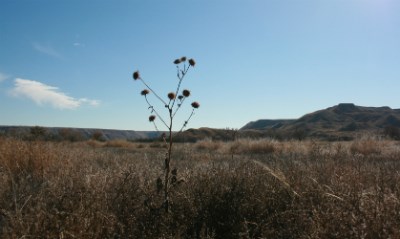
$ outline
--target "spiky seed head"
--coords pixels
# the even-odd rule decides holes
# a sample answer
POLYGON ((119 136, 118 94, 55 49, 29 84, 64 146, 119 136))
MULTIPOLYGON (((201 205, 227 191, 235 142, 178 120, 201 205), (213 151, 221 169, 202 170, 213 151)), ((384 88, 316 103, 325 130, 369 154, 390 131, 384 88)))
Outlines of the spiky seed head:
POLYGON ((156 116, 154 115, 150 115, 149 117, 149 121, 152 122, 156 119, 156 116))
POLYGON ((197 102, 192 102, 191 106, 196 109, 199 108, 200 104, 197 102))
POLYGON ((136 80, 140 78, 140 76, 139 71, 135 71, 133 74, 133 79, 136 80))
POLYGON ((181 63, 181 59, 176 59, 176 61, 175 59, 173 63, 176 64, 180 64, 181 63))
POLYGON ((190 95, 190 91, 186 89, 182 91, 182 95, 185 97, 189 97, 190 95))
POLYGON ((145 96, 150 93, 150 91, 146 89, 145 89, 141 91, 141 95, 145 96))
POLYGON ((187 58, 184 56, 180 58, 181 63, 182 62, 185 62, 187 58))
POLYGON ((192 59, 189 59, 189 62, 190 66, 194 67, 196 63, 194 59, 190 58, 192 59))
POLYGON ((176 96, 175 93, 171 92, 169 94, 168 92, 168 97, 170 100, 174 100, 176 96))

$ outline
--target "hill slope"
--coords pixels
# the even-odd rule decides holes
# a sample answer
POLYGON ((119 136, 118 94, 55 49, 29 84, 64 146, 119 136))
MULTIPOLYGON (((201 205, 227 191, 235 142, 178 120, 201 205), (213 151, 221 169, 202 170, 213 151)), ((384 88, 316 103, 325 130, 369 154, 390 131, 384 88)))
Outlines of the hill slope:
POLYGON ((73 141, 90 139, 96 134, 98 134, 100 139, 104 140, 125 139, 129 140, 146 139, 152 139, 157 137, 162 133, 154 131, 143 131, 123 130, 103 129, 81 128, 64 128, 58 127, 18 126, 0 126, 0 133, 7 135, 21 137, 26 137, 32 134, 32 129, 37 128, 43 132, 37 132, 45 137, 53 139, 69 139, 73 141))
MULTIPOLYGON (((332 140, 352 139, 359 134, 367 133, 382 134, 385 128, 390 127, 395 129, 392 133, 400 140, 400 109, 392 109, 388 107, 371 107, 357 106, 351 103, 342 103, 335 106, 313 112, 305 115, 297 119, 275 119, 277 120, 264 119, 250 122, 244 126, 239 130, 229 129, 215 129, 209 128, 189 129, 175 136, 175 140, 187 142, 191 142, 206 138, 221 140, 231 140, 240 137, 255 138, 270 137, 286 139, 289 138, 296 138, 301 139, 305 137, 332 140)), ((63 128, 50 128, 38 127, 44 129, 46 136, 56 140, 60 139, 79 140, 92 138, 96 134, 100 134, 102 140, 124 139, 133 140, 144 139, 144 140, 157 138, 161 133, 153 131, 116 130, 108 129, 63 128)), ((31 129, 36 127, 22 126, 0 126, 0 134, 22 137, 32 135, 31 129)))
POLYGON ((400 128, 400 109, 392 109, 389 107, 371 107, 357 106, 351 103, 341 103, 341 104, 311 113, 307 114, 296 120, 259 120, 255 122, 251 122, 244 126, 241 130, 256 129, 254 130, 265 129, 273 129, 283 134, 289 134, 301 131, 306 135, 304 136, 323 138, 352 138, 356 133, 365 132, 382 132, 385 127, 393 127, 400 128))
POLYGON ((250 122, 241 128, 241 130, 245 130, 252 129, 257 130, 274 129, 278 129, 285 125, 289 124, 294 122, 296 120, 290 119, 278 119, 274 120, 268 119, 262 119, 264 120, 259 120, 250 122))

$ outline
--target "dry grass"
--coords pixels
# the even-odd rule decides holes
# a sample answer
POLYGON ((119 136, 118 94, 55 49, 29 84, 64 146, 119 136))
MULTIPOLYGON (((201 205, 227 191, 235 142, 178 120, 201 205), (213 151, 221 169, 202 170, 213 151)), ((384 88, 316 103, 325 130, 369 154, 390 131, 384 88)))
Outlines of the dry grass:
POLYGON ((171 187, 171 212, 167 215, 162 208, 163 195, 157 188, 157 178, 162 176, 164 148, 142 144, 115 143, 115 148, 109 143, 106 148, 104 143, 66 143, 32 142, 0 138, 0 238, 7 238, 400 238, 400 144, 394 141, 320 142, 304 141, 275 142, 270 140, 258 141, 244 140, 226 143, 207 141, 191 144, 176 144, 173 167, 178 169, 171 187), (371 151, 365 151, 372 147, 378 147, 371 151))
POLYGON ((354 154, 361 154, 365 156, 367 156, 373 154, 377 154, 377 155, 381 154, 382 150, 382 142, 378 140, 366 139, 362 140, 357 140, 352 143, 350 147, 350 152, 354 154))
POLYGON ((274 153, 277 149, 277 142, 276 142, 269 140, 256 140, 244 139, 240 139, 231 143, 229 151, 232 153, 237 154, 267 154, 274 153))
POLYGON ((205 150, 218 151, 223 145, 223 143, 219 141, 213 141, 210 139, 207 139, 199 141, 194 144, 195 149, 200 150, 205 150))

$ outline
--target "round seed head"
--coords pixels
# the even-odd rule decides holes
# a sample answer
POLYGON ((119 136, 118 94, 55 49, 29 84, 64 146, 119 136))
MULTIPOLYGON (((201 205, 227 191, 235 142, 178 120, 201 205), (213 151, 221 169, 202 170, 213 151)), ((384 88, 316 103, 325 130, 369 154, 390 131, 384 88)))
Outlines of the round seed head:
POLYGON ((149 90, 145 89, 141 91, 141 95, 145 96, 150 93, 149 90))
POLYGON ((178 98, 180 100, 181 100, 185 97, 183 95, 179 95, 178 98))
POLYGON ((176 61, 175 59, 173 63, 176 64, 180 64, 181 62, 181 60, 180 59, 176 59, 176 61))
POLYGON ((190 66, 194 67, 196 63, 194 59, 189 59, 189 62, 190 66))
POLYGON ((175 93, 171 92, 169 94, 168 92, 168 97, 170 100, 174 100, 176 96, 175 93))
POLYGON ((140 78, 140 76, 139 71, 135 71, 133 74, 133 79, 136 80, 140 78))
POLYGON ((149 121, 152 122, 156 119, 156 116, 154 115, 150 115, 149 117, 149 121))
POLYGON ((189 97, 190 95, 190 91, 186 89, 182 91, 182 95, 185 97, 189 97))
POLYGON ((200 104, 197 102, 192 102, 191 106, 196 109, 199 108, 200 104))
POLYGON ((181 63, 182 62, 185 62, 187 58, 184 56, 180 58, 181 63))

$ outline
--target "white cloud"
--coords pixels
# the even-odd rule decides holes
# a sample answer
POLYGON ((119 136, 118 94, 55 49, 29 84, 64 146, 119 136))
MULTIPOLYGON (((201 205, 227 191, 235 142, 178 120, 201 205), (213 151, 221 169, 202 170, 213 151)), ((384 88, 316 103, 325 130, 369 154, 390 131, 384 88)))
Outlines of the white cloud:
POLYGON ((47 55, 61 59, 63 58, 61 54, 58 52, 52 47, 47 45, 43 45, 38 43, 33 43, 33 48, 38 51, 47 55))
POLYGON ((88 104, 92 106, 99 106, 100 102, 101 101, 95 100, 93 100, 85 98, 82 98, 78 100, 80 103, 88 104))
POLYGON ((9 76, 0 72, 0 82, 5 81, 8 77, 9 76))
POLYGON ((79 42, 76 42, 72 44, 74 45, 72 46, 77 47, 85 47, 85 45, 79 42))
POLYGON ((85 104, 93 106, 98 106, 100 102, 95 100, 84 98, 77 99, 69 96, 59 90, 59 88, 47 85, 37 81, 27 79, 15 78, 15 85, 11 92, 12 95, 17 97, 20 96, 33 100, 36 104, 41 105, 49 104, 55 108, 62 109, 75 109, 85 104))

